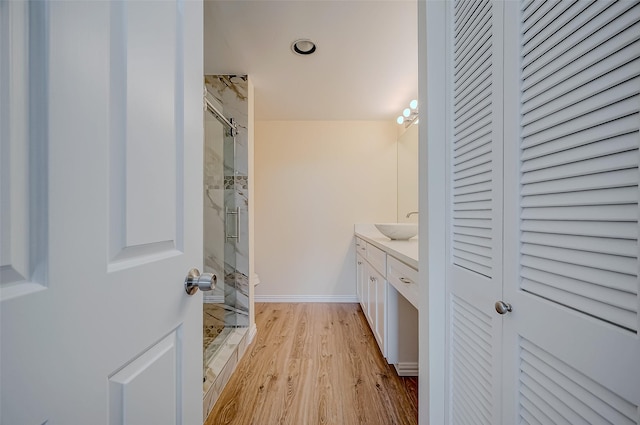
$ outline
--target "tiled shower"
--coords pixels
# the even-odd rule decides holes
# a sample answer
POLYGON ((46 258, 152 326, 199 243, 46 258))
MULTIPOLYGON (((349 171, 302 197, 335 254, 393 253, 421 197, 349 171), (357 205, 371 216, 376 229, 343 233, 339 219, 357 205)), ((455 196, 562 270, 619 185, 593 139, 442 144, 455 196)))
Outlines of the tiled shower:
POLYGON ((249 323, 249 259, 248 226, 248 85, 246 75, 209 75, 204 77, 206 92, 204 158, 204 224, 204 271, 217 275, 216 290, 204 294, 203 315, 203 385, 203 396, 205 417, 210 411, 232 372, 246 342, 249 323))

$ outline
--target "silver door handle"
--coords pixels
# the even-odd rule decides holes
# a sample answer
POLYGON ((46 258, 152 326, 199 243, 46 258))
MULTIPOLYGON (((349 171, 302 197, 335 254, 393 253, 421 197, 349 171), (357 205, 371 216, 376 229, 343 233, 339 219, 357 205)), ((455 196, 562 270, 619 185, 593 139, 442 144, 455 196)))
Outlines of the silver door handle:
POLYGON ((497 301, 495 304, 495 308, 498 313, 502 315, 506 314, 508 312, 512 312, 513 309, 511 304, 503 302, 504 301, 497 301))
POLYGON ((236 206, 235 211, 226 209, 226 214, 227 216, 225 220, 225 225, 226 239, 234 239, 239 240, 240 230, 240 208, 236 206), (228 221, 229 215, 235 215, 235 235, 231 234, 228 230, 229 219, 228 221))
POLYGON ((217 275, 210 273, 202 273, 196 268, 192 268, 187 275, 184 284, 185 290, 188 295, 194 295, 199 288, 202 291, 209 291, 215 289, 217 281, 217 275))

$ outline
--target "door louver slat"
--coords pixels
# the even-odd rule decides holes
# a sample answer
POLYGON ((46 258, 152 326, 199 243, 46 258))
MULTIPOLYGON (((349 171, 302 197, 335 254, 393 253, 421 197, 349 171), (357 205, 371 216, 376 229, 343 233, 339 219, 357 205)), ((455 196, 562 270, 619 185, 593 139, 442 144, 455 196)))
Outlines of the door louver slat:
POLYGON ((632 187, 623 187, 619 188, 598 190, 590 190, 568 193, 535 195, 523 197, 521 206, 526 207, 576 206, 585 205, 612 205, 633 204, 638 202, 638 192, 632 187))
POLYGON ((624 169, 626 170, 610 171, 607 175, 605 180, 601 174, 593 174, 584 176, 580 176, 553 181, 549 181, 538 183, 531 183, 525 186, 520 190, 523 196, 540 194, 565 193, 588 190, 632 186, 637 185, 638 178, 637 175, 637 170, 631 169, 624 169))
POLYGON ((637 246, 633 240, 618 239, 586 236, 576 236, 564 234, 560 235, 556 234, 544 233, 523 232, 522 237, 523 242, 544 246, 550 243, 554 246, 564 248, 590 252, 624 256, 633 258, 636 254, 637 246))
POLYGON ((487 243, 486 239, 484 238, 470 235, 454 234, 453 236, 453 240, 459 242, 463 242, 472 245, 482 246, 486 247, 490 247, 487 243))
POLYGON ((528 220, 521 225, 521 231, 527 231, 544 233, 604 237, 610 237, 616 239, 627 239, 636 240, 638 237, 638 229, 634 222, 610 222, 606 223, 591 221, 575 221, 571 222, 561 221, 544 221, 528 220))
POLYGON ((477 227, 465 227, 461 226, 457 229, 458 231, 453 235, 460 235, 475 236, 482 239, 487 243, 490 241, 489 234, 490 236, 490 229, 481 228, 477 227))
POLYGON ((456 202, 454 202, 454 208, 458 208, 467 203, 472 203, 484 201, 490 201, 491 199, 490 192, 481 192, 473 193, 462 195, 458 195, 456 198, 456 202))

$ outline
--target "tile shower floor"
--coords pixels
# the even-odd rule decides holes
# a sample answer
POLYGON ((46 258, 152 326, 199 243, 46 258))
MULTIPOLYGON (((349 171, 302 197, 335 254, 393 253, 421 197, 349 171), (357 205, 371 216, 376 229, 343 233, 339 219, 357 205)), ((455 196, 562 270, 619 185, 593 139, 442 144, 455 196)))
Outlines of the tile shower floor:
POLYGON ((217 304, 205 303, 203 306, 203 341, 204 365, 206 366, 218 350, 226 338, 224 323, 225 310, 221 305, 217 304))

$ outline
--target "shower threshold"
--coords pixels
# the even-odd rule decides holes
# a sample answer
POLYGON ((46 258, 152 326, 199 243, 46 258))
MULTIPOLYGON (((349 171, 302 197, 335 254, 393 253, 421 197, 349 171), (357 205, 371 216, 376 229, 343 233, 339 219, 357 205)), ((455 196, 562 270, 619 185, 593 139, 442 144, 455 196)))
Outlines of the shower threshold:
POLYGON ((245 352, 247 346, 248 332, 248 327, 226 327, 220 334, 224 334, 224 338, 218 337, 221 342, 215 349, 211 349, 211 354, 204 366, 203 393, 203 403, 204 417, 207 417, 235 369, 239 360, 245 352))

